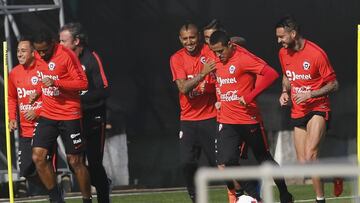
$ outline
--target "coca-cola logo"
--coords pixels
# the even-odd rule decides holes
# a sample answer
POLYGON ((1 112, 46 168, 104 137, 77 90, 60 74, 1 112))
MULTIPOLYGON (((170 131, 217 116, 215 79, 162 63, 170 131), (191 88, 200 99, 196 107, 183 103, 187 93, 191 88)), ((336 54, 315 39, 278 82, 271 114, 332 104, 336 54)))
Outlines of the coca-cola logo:
POLYGON ((298 93, 306 93, 311 91, 311 87, 309 86, 302 86, 300 87, 293 87, 293 91, 297 94, 298 93))
POLYGON ((53 87, 42 88, 42 93, 46 96, 51 96, 49 97, 55 96, 59 96, 60 94, 60 89, 59 91, 58 87, 55 87, 51 86, 53 87))
POLYGON ((220 94, 220 100, 223 101, 237 101, 239 100, 239 96, 237 94, 238 90, 232 90, 230 91, 229 91, 223 94, 220 94))
POLYGON ((31 110, 35 110, 40 108, 42 104, 42 102, 40 101, 35 101, 37 102, 33 102, 35 103, 31 105, 32 104, 25 104, 21 102, 19 105, 19 109, 21 112, 31 110))

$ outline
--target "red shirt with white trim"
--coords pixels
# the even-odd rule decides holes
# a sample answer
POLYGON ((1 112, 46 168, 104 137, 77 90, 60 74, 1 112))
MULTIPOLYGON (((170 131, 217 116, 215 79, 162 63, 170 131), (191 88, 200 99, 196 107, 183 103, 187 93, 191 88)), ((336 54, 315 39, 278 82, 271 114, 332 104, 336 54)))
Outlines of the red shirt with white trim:
MULTIPOLYGON (((199 120, 203 120, 216 117, 216 110, 214 105, 216 101, 215 86, 216 81, 214 73, 210 73, 195 88, 187 94, 179 93, 179 97, 181 110, 180 120, 195 121, 199 120)), ((170 63, 172 73, 174 81, 180 79, 190 79, 194 77, 199 74, 203 67, 203 65, 207 58, 208 53, 211 51, 207 45, 203 45, 200 52, 196 56, 192 56, 188 54, 185 48, 181 49, 171 56, 170 63)))
POLYGON ((33 105, 29 104, 29 95, 35 92, 37 87, 38 83, 40 83, 39 79, 37 75, 37 70, 48 66, 43 60, 35 59, 34 63, 30 67, 26 67, 20 64, 13 68, 9 75, 8 88, 8 96, 9 116, 10 120, 17 120, 17 108, 19 109, 20 125, 20 136, 27 137, 32 137, 34 130, 36 121, 30 121, 25 119, 24 114, 29 110, 34 110, 37 115, 41 114, 40 113, 40 108, 42 104, 42 101, 40 97, 33 105))
MULTIPOLYGON (((299 51, 294 51, 290 49, 281 48, 279 52, 279 57, 283 72, 290 82, 291 88, 291 99, 296 94, 317 90, 324 86, 327 83, 336 79, 335 73, 325 52, 317 45, 309 40, 305 40, 304 48, 299 51)), ((330 111, 330 103, 328 95, 320 97, 311 98, 304 102, 298 104, 292 99, 292 103, 291 118, 300 118, 312 111, 321 111, 326 112, 330 111)))
POLYGON ((38 75, 41 79, 45 77, 49 77, 54 80, 54 86, 49 87, 41 86, 42 93, 43 107, 40 116, 54 120, 73 120, 82 118, 80 102, 80 91, 87 90, 88 82, 85 73, 81 66, 80 61, 73 51, 70 50, 59 44, 55 44, 54 53, 48 62, 46 67, 38 70, 38 75))
POLYGON ((256 77, 260 74, 265 66, 267 66, 266 62, 254 55, 244 48, 239 46, 234 46, 234 50, 233 54, 225 64, 218 60, 216 64, 217 88, 218 97, 221 105, 217 119, 219 123, 234 124, 253 124, 261 122, 262 120, 256 101, 254 100, 245 106, 240 105, 239 98, 248 94, 255 88, 256 77))

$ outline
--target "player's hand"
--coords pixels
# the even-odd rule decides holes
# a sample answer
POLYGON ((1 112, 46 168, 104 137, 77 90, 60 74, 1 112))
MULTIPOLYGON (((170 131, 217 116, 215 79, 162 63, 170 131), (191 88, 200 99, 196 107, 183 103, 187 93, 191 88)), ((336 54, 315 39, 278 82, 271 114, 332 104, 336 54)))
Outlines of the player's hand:
POLYGON ((9 127, 10 131, 16 130, 17 128, 17 121, 15 120, 10 120, 9 123, 9 127))
POLYGON ((29 121, 34 121, 37 117, 37 115, 34 110, 29 110, 24 113, 24 118, 29 121))
POLYGON ((239 99, 239 101, 240 105, 245 106, 247 105, 246 100, 245 102, 244 96, 241 96, 239 99))
POLYGON ((294 100, 296 104, 300 104, 300 103, 304 102, 310 98, 311 98, 311 92, 309 91, 310 92, 300 93, 295 94, 294 99, 294 100))
POLYGON ((280 97, 279 100, 281 106, 285 106, 289 105, 290 97, 288 93, 287 92, 283 92, 280 97))
POLYGON ((48 77, 46 77, 42 79, 42 82, 45 87, 49 87, 54 86, 54 80, 48 77))
POLYGON ((216 69, 216 64, 214 60, 208 59, 207 59, 204 64, 203 69, 201 72, 201 74, 207 75, 208 74, 214 70, 216 69))
POLYGON ((30 94, 29 97, 29 104, 32 104, 38 99, 39 95, 39 94, 35 92, 35 93, 30 94))
POLYGON ((218 110, 220 110, 221 106, 221 102, 216 102, 215 104, 215 108, 218 110))

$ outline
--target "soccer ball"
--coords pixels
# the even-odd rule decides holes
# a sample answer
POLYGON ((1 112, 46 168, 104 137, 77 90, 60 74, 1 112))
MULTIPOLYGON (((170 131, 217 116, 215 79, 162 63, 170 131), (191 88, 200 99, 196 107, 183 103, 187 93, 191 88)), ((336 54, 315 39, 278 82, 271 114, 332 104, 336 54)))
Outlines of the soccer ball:
POLYGON ((254 198, 250 196, 246 195, 241 195, 238 199, 236 203, 258 203, 258 201, 254 198))

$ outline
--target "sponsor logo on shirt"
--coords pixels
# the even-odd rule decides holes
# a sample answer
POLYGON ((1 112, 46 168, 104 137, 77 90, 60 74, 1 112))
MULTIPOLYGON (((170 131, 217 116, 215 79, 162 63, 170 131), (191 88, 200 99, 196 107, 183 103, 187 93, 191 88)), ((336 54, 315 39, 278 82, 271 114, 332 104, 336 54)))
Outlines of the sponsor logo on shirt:
POLYGON ((237 68, 233 65, 232 64, 229 68, 229 72, 230 74, 234 74, 234 73, 236 69, 237 68))
POLYGON ((55 68, 56 64, 53 62, 49 62, 48 67, 50 71, 53 71, 55 68))
POLYGON ((51 96, 49 97, 54 96, 59 96, 60 94, 60 89, 59 91, 58 87, 48 87, 46 88, 42 88, 42 93, 46 96, 51 96))
POLYGON ((287 78, 288 76, 289 81, 302 80, 310 80, 312 79, 310 74, 297 74, 293 71, 291 71, 287 70, 286 73, 287 78))
POLYGON ((304 61, 303 64, 303 69, 305 70, 309 70, 310 68, 310 63, 306 61, 304 61))
POLYGON ((42 102, 36 101, 33 105, 29 104, 25 104, 21 102, 19 105, 19 111, 23 112, 21 111, 35 110, 41 108, 42 102))
POLYGON ((223 94, 220 94, 220 100, 223 101, 235 101, 239 100, 239 96, 237 94, 238 90, 231 90, 233 91, 229 91, 223 94))
POLYGON ((217 82, 218 82, 220 87, 225 84, 233 84, 237 83, 236 79, 235 77, 231 78, 225 78, 217 77, 217 82))
POLYGON ((57 75, 47 75, 42 73, 44 72, 38 71, 37 72, 37 76, 42 79, 46 77, 47 77, 53 80, 59 80, 59 76, 57 75))
POLYGON ((17 88, 18 99, 19 98, 24 98, 30 95, 31 94, 36 92, 37 91, 33 89, 29 90, 28 90, 24 88, 17 88))
POLYGON ((296 94, 299 93, 306 93, 311 91, 311 87, 309 86, 302 86, 300 87, 293 87, 293 89, 296 94))

